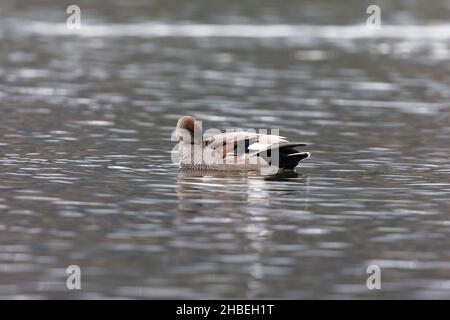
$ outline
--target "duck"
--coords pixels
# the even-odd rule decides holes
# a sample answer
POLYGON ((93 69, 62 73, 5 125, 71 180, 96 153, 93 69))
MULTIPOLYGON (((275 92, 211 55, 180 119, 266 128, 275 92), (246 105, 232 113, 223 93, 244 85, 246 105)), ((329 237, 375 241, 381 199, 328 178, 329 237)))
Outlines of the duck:
POLYGON ((181 169, 193 170, 248 171, 268 170, 273 173, 282 170, 294 170, 301 161, 309 158, 311 154, 308 152, 303 152, 297 149, 308 145, 306 143, 300 142, 290 142, 284 137, 273 134, 258 133, 253 131, 230 131, 219 133, 204 139, 201 122, 192 116, 187 115, 182 117, 178 120, 175 132, 175 136, 178 141, 178 160, 181 169))

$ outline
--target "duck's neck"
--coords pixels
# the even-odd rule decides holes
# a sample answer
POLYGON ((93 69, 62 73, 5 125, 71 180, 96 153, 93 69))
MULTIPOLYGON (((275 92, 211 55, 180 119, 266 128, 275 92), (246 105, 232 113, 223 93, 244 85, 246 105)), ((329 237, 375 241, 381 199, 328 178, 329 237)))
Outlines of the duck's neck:
POLYGON ((200 144, 192 144, 180 143, 179 146, 179 155, 180 163, 183 164, 202 164, 203 162, 203 153, 204 143, 200 144))

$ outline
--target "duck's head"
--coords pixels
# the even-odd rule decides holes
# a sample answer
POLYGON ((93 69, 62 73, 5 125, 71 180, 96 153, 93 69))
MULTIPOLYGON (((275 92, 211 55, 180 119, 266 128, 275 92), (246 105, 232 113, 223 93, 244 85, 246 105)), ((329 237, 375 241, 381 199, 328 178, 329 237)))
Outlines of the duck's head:
POLYGON ((178 121, 176 129, 176 136, 181 143, 190 144, 201 144, 203 140, 202 132, 201 123, 191 116, 182 116, 178 121))

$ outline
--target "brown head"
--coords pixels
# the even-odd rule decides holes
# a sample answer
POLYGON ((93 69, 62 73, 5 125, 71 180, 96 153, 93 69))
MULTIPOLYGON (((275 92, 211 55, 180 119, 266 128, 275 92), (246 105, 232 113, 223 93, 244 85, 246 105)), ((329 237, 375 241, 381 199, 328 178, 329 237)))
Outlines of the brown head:
POLYGON ((176 136, 181 143, 194 144, 201 144, 203 140, 202 133, 201 123, 191 116, 182 116, 178 121, 176 129, 176 136))

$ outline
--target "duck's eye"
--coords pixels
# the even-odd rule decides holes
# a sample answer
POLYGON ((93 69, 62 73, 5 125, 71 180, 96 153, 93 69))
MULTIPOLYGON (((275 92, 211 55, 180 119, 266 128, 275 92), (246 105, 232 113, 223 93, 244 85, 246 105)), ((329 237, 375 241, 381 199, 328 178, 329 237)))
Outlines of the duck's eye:
POLYGON ((183 137, 181 135, 179 138, 180 141, 183 141, 183 137))

